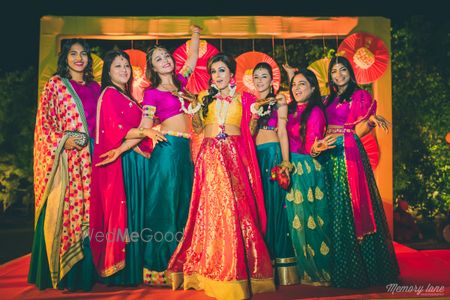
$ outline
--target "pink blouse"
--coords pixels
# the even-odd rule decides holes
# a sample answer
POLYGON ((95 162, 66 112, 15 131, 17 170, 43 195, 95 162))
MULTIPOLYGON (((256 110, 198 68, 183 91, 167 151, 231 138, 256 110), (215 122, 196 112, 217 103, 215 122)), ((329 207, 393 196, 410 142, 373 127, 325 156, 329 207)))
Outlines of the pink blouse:
POLYGON ((314 107, 306 123, 306 130, 305 141, 304 146, 300 136, 300 119, 303 112, 306 107, 306 104, 297 105, 297 109, 296 113, 288 115, 287 129, 289 141, 289 146, 290 152, 310 155, 311 149, 316 137, 319 139, 323 139, 326 129, 326 121, 325 116, 322 110, 318 107, 314 107))
POLYGON ((370 105, 372 102, 372 96, 366 91, 361 89, 354 92, 351 97, 352 101, 348 102, 339 103, 339 97, 336 97, 329 106, 326 107, 326 115, 328 119, 328 125, 343 126, 347 123, 351 123, 355 120, 358 120, 367 110, 366 106, 370 105), (357 109, 360 107, 354 107, 352 110, 352 105, 360 106, 364 106, 364 109, 357 109), (350 113, 354 113, 355 117, 351 118, 350 113), (363 103, 366 105, 361 105, 363 103), (352 119, 351 122, 349 119, 352 119), (368 104, 365 104, 367 102, 368 104))
POLYGON ((81 101, 83 106, 84 112, 88 126, 89 136, 93 138, 95 136, 96 114, 97 106, 97 102, 101 92, 101 87, 96 81, 92 81, 84 85, 77 82, 73 80, 69 80, 81 101))
MULTIPOLYGON (((142 104, 145 108, 145 106, 151 106, 156 108, 155 116, 159 119, 161 123, 167 119, 184 112, 181 109, 181 103, 178 98, 172 95, 171 92, 158 90, 157 88, 151 88, 146 90, 145 90, 142 104)), ((181 74, 177 74, 177 78, 181 84, 181 90, 185 90, 184 89, 187 83, 187 78, 183 77, 181 74)), ((184 104, 186 108, 189 106, 189 102, 184 100, 184 104)))

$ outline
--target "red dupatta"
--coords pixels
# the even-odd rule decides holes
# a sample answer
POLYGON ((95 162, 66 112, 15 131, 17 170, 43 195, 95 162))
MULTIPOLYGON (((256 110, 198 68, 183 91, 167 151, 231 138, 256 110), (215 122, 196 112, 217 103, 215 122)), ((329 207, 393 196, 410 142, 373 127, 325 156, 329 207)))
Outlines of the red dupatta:
POLYGON ((356 125, 361 122, 368 119, 372 115, 376 114, 377 103, 366 90, 356 90, 351 97, 350 112, 344 125, 344 128, 353 130, 346 130, 344 134, 344 140, 345 158, 347 169, 347 173, 353 212, 355 228, 355 232, 357 239, 361 239, 366 235, 376 232, 376 225, 373 212, 371 198, 368 186, 368 181, 365 174, 365 171, 360 152, 354 136, 354 130, 356 125))
POLYGON ((110 276, 125 267, 125 246, 128 240, 126 195, 122 171, 122 160, 119 159, 105 166, 95 167, 97 163, 103 160, 98 156, 120 146, 129 130, 139 126, 142 114, 141 110, 137 103, 133 101, 112 87, 108 87, 102 92, 97 105, 96 141, 93 158, 91 216, 90 220, 91 234, 91 246, 94 263, 99 274, 103 277, 110 276))

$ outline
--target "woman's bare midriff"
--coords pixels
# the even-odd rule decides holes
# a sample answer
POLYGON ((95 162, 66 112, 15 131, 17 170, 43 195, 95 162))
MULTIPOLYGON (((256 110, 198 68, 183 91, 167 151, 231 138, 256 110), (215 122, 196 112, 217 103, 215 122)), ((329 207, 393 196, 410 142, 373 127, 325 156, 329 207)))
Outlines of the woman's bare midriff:
POLYGON ((190 121, 189 117, 185 114, 181 113, 179 114, 171 117, 165 120, 161 123, 160 128, 161 131, 174 131, 184 133, 190 133, 190 121))
POLYGON ((259 145, 272 142, 279 142, 279 140, 277 132, 273 130, 261 129, 259 129, 255 141, 256 145, 259 145))
MULTIPOLYGON (((211 137, 215 137, 220 133, 220 129, 218 125, 216 124, 212 124, 205 126, 204 130, 203 128, 204 137, 210 138, 211 137)), ((231 136, 232 135, 241 135, 241 132, 240 127, 238 127, 234 125, 225 124, 225 133, 231 136)))

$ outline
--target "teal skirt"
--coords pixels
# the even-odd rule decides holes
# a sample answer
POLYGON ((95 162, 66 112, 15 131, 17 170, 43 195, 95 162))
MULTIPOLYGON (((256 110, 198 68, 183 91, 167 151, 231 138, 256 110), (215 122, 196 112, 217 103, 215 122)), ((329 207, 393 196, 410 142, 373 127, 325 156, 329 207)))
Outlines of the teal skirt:
MULTIPOLYGON (((44 235, 44 228, 45 212, 47 204, 45 204, 39 217, 35 230, 34 239, 32 248, 30 266, 28 276, 28 282, 36 285, 41 290, 48 288, 52 288, 52 285, 46 249, 44 235)), ((97 278, 97 274, 93 263, 89 239, 85 238, 82 245, 84 257, 81 261, 77 262, 58 284, 58 289, 67 289, 71 291, 90 291, 95 283, 97 278)))
POLYGON ((358 137, 355 135, 356 140, 362 160, 366 177, 368 181, 368 186, 372 201, 372 206, 377 229, 376 233, 367 235, 360 241, 356 239, 351 199, 347 177, 347 170, 345 161, 343 136, 337 137, 336 148, 325 151, 318 157, 324 168, 330 215, 330 238, 333 248, 331 254, 331 272, 332 284, 337 287, 356 288, 364 288, 370 286, 383 285, 398 281, 399 270, 381 199, 367 155, 358 137))
POLYGON ((146 284, 166 285, 165 273, 170 258, 182 237, 188 214, 192 189, 194 169, 190 149, 190 140, 182 137, 177 137, 166 134, 167 142, 157 144, 151 155, 148 175, 146 184, 149 190, 146 196, 144 207, 144 228, 142 237, 144 242, 144 265, 146 274, 152 278, 143 279, 146 284))
MULTIPOLYGON (((34 237, 31 254, 31 258, 28 276, 28 282, 36 285, 41 290, 48 288, 52 288, 52 285, 44 236, 44 223, 47 204, 44 204, 35 229, 34 237)), ((73 266, 71 270, 65 275, 57 285, 58 289, 67 289, 71 291, 75 291, 79 290, 84 291, 90 291, 98 278, 92 258, 89 239, 85 238, 82 243, 84 258, 73 266)), ((92 154, 93 152, 94 140, 90 138, 89 148, 92 154)))
POLYGON ((296 262, 295 255, 291 239, 287 218, 285 201, 286 191, 280 187, 278 183, 270 179, 271 175, 271 169, 282 162, 280 143, 274 142, 256 145, 257 154, 264 194, 267 219, 266 234, 264 238, 274 266, 275 276, 276 283, 282 285, 290 285, 299 283, 296 268, 296 262))
POLYGON ((297 267, 302 284, 307 284, 319 286, 326 286, 330 285, 330 250, 331 246, 328 235, 329 225, 329 217, 328 206, 324 184, 324 177, 322 167, 317 161, 309 155, 305 155, 296 153, 291 153, 291 162, 294 167, 291 177, 291 187, 286 197, 287 210, 292 239, 297 259, 297 267))
POLYGON ((125 261, 125 268, 107 278, 102 278, 102 282, 109 285, 122 285, 135 286, 143 283, 143 240, 141 234, 144 227, 143 223, 144 219, 144 205, 148 191, 148 179, 150 168, 150 160, 132 150, 130 150, 122 155, 122 171, 125 189, 127 205, 127 229, 130 236, 130 240, 125 247, 126 254, 125 261))

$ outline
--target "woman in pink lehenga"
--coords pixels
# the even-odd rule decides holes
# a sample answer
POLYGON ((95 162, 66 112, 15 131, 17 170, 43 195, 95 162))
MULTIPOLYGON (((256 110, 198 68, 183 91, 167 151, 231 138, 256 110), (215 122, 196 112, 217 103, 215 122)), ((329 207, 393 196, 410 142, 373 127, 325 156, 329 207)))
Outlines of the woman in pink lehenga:
POLYGON ((251 115, 249 107, 254 100, 250 94, 242 94, 235 93, 234 77, 236 62, 232 57, 222 52, 209 59, 208 68, 212 83, 209 90, 199 94, 198 98, 203 108, 193 118, 194 129, 198 132, 204 131, 204 139, 195 164, 194 181, 189 215, 183 238, 170 260, 168 270, 171 276, 173 289, 180 288, 184 281, 184 289, 192 288, 205 291, 207 295, 222 299, 245 299, 256 293, 274 291, 273 273, 270 258, 263 239, 266 221, 262 189, 253 141, 250 136, 249 123, 251 115))

